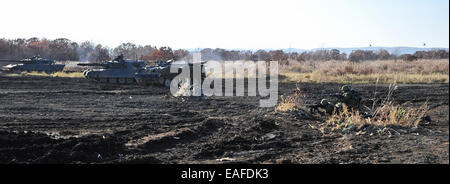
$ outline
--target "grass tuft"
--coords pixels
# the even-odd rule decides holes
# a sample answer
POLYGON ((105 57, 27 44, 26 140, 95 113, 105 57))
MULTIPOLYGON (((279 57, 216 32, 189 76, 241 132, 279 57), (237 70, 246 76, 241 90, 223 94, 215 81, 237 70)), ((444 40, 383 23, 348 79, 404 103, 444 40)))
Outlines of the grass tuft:
POLYGON ((295 91, 295 93, 288 96, 287 97, 281 96, 281 102, 279 103, 275 109, 275 111, 279 112, 283 112, 294 111, 304 107, 304 103, 305 105, 303 98, 306 97, 306 94, 301 91, 297 84, 295 91))
POLYGON ((367 125, 372 126, 376 126, 387 127, 392 126, 409 127, 417 127, 422 120, 422 117, 424 117, 428 111, 428 105, 429 104, 425 103, 418 108, 410 107, 405 107, 402 105, 395 105, 391 102, 379 106, 375 112, 372 117, 366 117, 366 118, 357 111, 350 111, 344 104, 342 112, 336 113, 330 116, 326 123, 327 125, 332 127, 332 131, 345 129, 351 127, 360 128, 367 125))

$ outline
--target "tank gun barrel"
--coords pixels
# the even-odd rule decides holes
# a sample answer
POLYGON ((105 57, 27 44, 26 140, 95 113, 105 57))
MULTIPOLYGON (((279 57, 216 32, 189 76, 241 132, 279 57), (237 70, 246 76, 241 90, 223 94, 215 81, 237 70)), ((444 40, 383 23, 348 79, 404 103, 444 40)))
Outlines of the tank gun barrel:
POLYGON ((25 63, 23 64, 28 63, 45 63, 49 64, 55 62, 52 60, 48 59, 36 58, 38 59, 34 58, 27 58, 25 59, 0 59, 0 62, 14 62, 25 63))
POLYGON ((23 63, 28 61, 13 59, 0 59, 0 62, 22 62, 23 63))
POLYGON ((101 63, 79 63, 76 65, 81 66, 100 66, 105 67, 108 65, 101 63))

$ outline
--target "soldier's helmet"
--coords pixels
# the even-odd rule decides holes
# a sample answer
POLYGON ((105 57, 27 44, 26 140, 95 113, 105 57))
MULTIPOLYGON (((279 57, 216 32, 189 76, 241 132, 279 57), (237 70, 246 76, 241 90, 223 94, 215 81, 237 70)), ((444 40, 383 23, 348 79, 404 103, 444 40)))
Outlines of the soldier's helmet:
POLYGON ((345 85, 341 87, 341 91, 346 92, 348 92, 352 89, 347 85, 345 85))
POLYGON ((338 103, 334 106, 338 109, 342 109, 342 103, 338 103))
POLYGON ((322 99, 320 103, 322 105, 327 105, 328 104, 328 100, 326 99, 322 99))

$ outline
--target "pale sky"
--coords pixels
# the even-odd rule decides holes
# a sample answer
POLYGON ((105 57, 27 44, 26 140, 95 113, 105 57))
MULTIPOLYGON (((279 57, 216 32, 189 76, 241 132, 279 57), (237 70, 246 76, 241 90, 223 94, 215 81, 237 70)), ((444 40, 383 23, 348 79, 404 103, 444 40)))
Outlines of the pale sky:
POLYGON ((326 47, 366 47, 370 45, 391 47, 400 46, 422 47, 423 42, 429 47, 449 47, 449 0, 307 0, 258 0, 254 1, 246 0, 161 0, 155 1, 145 0, 63 0, 7 0, 0 2, 0 37, 9 39, 37 37, 53 39, 63 37, 78 42, 91 41, 114 47, 125 41, 143 45, 168 46, 175 48, 217 48, 234 49, 291 48, 308 49, 326 47))

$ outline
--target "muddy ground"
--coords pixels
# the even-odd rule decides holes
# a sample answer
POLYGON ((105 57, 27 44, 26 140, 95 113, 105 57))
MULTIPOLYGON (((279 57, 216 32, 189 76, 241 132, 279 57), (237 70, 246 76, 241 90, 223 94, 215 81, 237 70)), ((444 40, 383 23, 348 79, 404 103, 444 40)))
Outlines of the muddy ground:
MULTIPOLYGON (((259 108, 259 97, 212 97, 208 99, 190 98, 176 98, 169 95, 168 90, 162 87, 112 86, 101 86, 89 83, 84 79, 35 77, 12 77, 0 76, 0 163, 444 163, 449 164, 449 84, 400 85, 394 96, 394 100, 399 103, 410 102, 417 107, 429 100, 432 123, 420 125, 420 131, 400 131, 393 135, 379 134, 374 135, 347 133, 324 134, 312 127, 324 121, 323 117, 316 115, 315 119, 310 119, 291 113, 274 112, 274 108, 259 108)), ((312 103, 337 92, 341 84, 300 84, 300 88, 307 94, 305 98, 307 103, 312 103)), ((376 89, 381 96, 387 92, 387 85, 352 85, 365 96, 373 96, 376 89)), ((280 83, 279 88, 279 95, 288 95, 294 93, 295 83, 280 83)))

